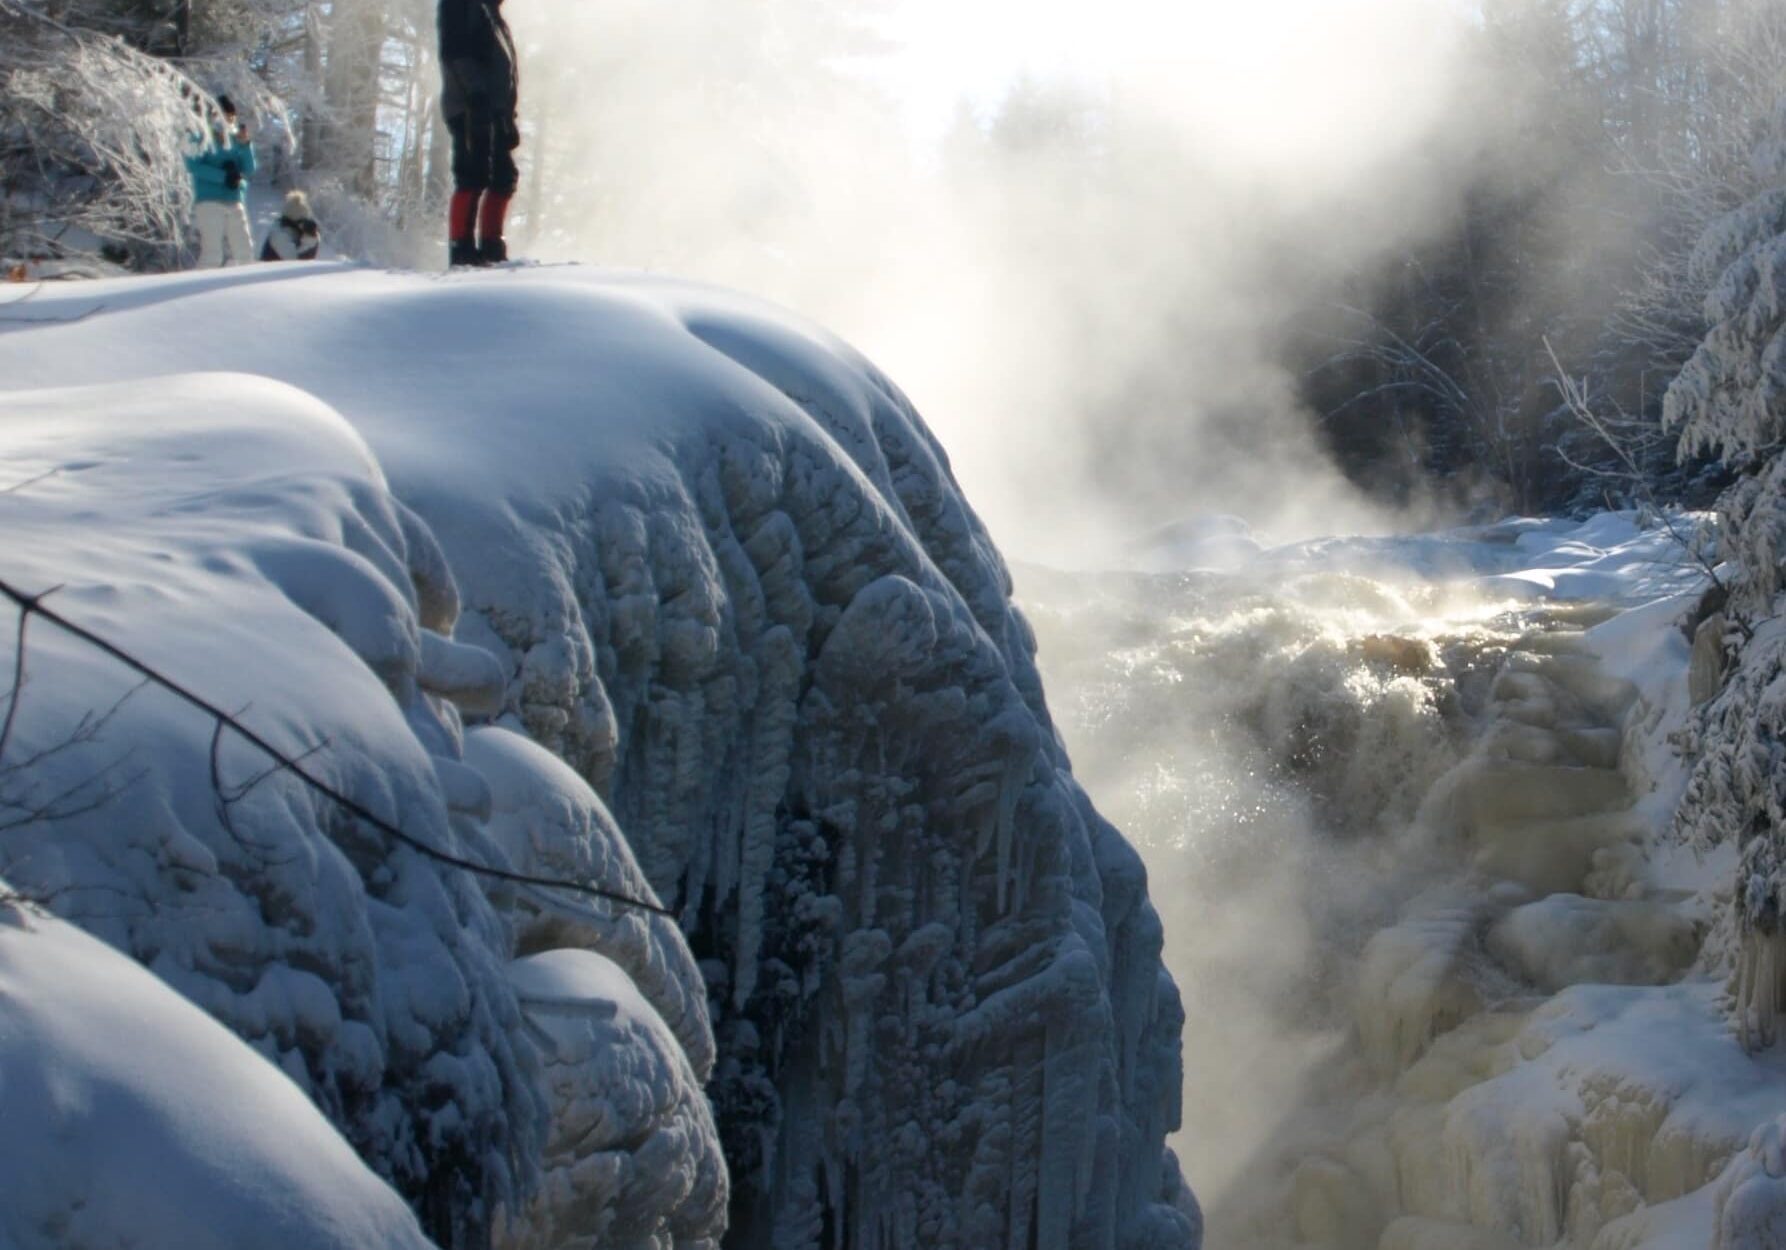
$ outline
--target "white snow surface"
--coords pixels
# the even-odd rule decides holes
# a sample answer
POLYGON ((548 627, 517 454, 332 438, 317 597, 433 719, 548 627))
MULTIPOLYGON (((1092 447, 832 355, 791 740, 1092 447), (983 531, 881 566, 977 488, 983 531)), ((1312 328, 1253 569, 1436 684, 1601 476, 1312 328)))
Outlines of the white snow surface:
POLYGON ((19 902, 0 903, 0 1125, 0 1243, 14 1250, 75 1246, 101 1250, 147 1245, 223 1250, 248 1245, 274 1245, 299 1250, 422 1250, 429 1245, 408 1206, 360 1160, 290 1079, 144 968, 74 927, 19 902))
MULTIPOLYGON (((238 738, 213 738, 213 724, 115 662, 39 619, 29 628, 24 683, 1 796, 16 819, 46 807, 50 816, 9 833, 5 864, 19 888, 52 898, 59 912, 138 958, 296 1078, 376 1169, 414 1198, 428 1178, 463 1188, 467 1207, 527 1186, 540 1111, 528 1056, 511 1043, 519 1015, 502 987, 507 935, 472 880, 445 873, 318 801, 238 738)), ((324 404, 276 381, 206 373, 140 383, 8 395, 2 417, 8 467, 22 479, 55 474, 5 496, 7 580, 33 593, 55 587, 54 607, 234 712, 293 757, 320 746, 310 765, 326 781, 446 851, 464 850, 433 760, 456 755, 457 714, 422 690, 420 615, 440 625, 452 615, 451 583, 425 527, 390 498, 363 442, 324 404)))
MULTIPOLYGON (((6 871, 154 971, 284 1066, 375 1167, 417 1204, 526 1243, 538 1228, 695 1247, 715 1239, 727 1181, 692 1089, 706 1076, 732 1175, 731 1244, 800 1250, 845 1229, 851 1246, 1194 1247, 1199 1216, 1163 1138, 1177 1127, 1180 1011, 1139 859, 1074 783, 1044 707, 1028 628, 1010 603, 1009 577, 919 418, 872 366, 826 334, 746 298, 641 276, 547 267, 432 278, 315 263, 37 289, 0 332, 0 434, 13 491, 0 496, 13 535, 0 574, 31 591, 61 584, 52 604, 230 707, 338 785, 433 845, 534 872, 590 874, 610 889, 653 890, 679 910, 683 929, 537 887, 490 887, 353 826, 281 774, 220 805, 210 774, 211 725, 148 691, 55 757, 56 777, 95 779, 97 803, 14 840, 6 871), (544 1002, 510 963, 565 949, 610 961, 643 995, 644 1013, 611 975, 580 980, 590 1012, 544 1002), (570 1130, 620 1088, 657 1092, 622 1142, 570 1130), (578 1169, 608 1177, 613 1203, 581 1211, 578 1169), (654 1170, 648 1185, 626 1182, 626 1150, 643 1140, 654 1170)), ((130 689, 129 675, 37 623, 15 751, 45 750, 130 689)), ((251 781, 264 764, 227 740, 218 753, 226 786, 251 781)))
POLYGON ((1531 601, 1591 601, 1635 606, 1695 590, 1705 575, 1691 555, 1711 520, 1710 514, 1671 514, 1664 525, 1630 512, 1604 512, 1584 519, 1524 517, 1430 533, 1327 537, 1272 545, 1242 520, 1228 515, 1197 515, 1152 534, 1131 551, 1134 567, 1153 573, 1199 570, 1231 571, 1244 576, 1349 571, 1394 581, 1409 578, 1474 586, 1486 598, 1531 601))

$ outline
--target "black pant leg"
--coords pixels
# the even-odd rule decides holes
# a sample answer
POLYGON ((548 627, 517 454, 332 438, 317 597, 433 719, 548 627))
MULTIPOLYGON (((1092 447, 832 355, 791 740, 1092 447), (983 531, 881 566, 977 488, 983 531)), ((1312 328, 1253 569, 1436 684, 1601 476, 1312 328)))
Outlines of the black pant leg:
POLYGON ((508 142, 506 125, 498 123, 493 132, 493 153, 490 184, 490 189, 507 196, 513 196, 518 186, 518 169, 508 142))
POLYGON ((473 109, 446 119, 452 140, 452 171, 455 190, 483 191, 491 186, 492 146, 488 111, 473 109))

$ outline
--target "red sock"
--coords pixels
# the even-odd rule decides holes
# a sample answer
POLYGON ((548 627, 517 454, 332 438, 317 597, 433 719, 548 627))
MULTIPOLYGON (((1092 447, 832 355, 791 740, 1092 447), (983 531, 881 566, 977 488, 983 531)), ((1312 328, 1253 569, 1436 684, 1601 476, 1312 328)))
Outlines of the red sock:
POLYGON ((480 241, 502 240, 507 209, 512 197, 492 190, 484 193, 478 215, 478 233, 480 241))
POLYGON ((477 212, 480 190, 461 190, 454 191, 450 204, 449 215, 449 241, 472 241, 474 218, 477 212))

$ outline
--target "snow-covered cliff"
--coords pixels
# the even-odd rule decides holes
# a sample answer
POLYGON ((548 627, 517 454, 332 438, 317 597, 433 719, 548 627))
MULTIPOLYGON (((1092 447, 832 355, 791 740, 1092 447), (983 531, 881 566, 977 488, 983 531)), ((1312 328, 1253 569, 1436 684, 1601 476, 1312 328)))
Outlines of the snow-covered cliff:
MULTIPOLYGON (((0 386, 112 381, 117 389, 0 397, 0 431, 18 480, 56 473, 0 499, 10 521, 38 527, 0 572, 32 589, 61 582, 64 609, 271 725, 346 788, 433 842, 531 871, 656 891, 681 917, 675 926, 533 887, 486 889, 330 815, 281 775, 226 804, 209 777, 210 729, 139 695, 83 751, 148 742, 110 800, 35 833, 7 873, 139 958, 281 1063, 383 1173, 425 1210, 440 1203, 519 1246, 600 1230, 617 1244, 703 1245, 717 1233, 725 1185, 697 1084, 706 1077, 731 1174, 731 1246, 1194 1247, 1199 1219, 1163 1137, 1177 1127, 1180 1011, 1139 860, 1074 782, 1052 726, 1006 571, 910 404, 867 363, 825 334, 743 298, 642 278, 545 268, 436 280, 315 265, 42 290, 0 334, 0 386)), ((68 672, 31 712, 41 741, 127 684, 76 648, 32 640, 32 670, 68 672)), ((224 750, 229 777, 253 777, 256 762, 224 750)))

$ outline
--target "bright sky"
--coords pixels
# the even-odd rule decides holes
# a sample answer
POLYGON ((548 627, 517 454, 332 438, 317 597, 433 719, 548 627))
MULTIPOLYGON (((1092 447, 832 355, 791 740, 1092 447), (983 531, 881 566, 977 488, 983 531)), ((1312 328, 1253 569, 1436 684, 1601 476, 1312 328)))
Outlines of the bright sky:
MULTIPOLYGON (((1353 77, 1371 76, 1373 60, 1420 53, 1424 43, 1452 25, 1468 0, 895 0, 884 28, 904 49, 884 70, 890 85, 906 104, 916 132, 930 137, 941 133, 961 98, 980 108, 995 102, 1005 85, 1025 71, 1047 76, 1064 74, 1095 82, 1120 71, 1125 82, 1137 76, 1167 90, 1200 113, 1223 114, 1234 101, 1247 106, 1247 125, 1270 124, 1270 103, 1295 98, 1305 107, 1310 86, 1318 88, 1351 60, 1353 77), (1352 44, 1362 54, 1354 61, 1346 52, 1352 44)), ((1359 83, 1339 87, 1356 92, 1359 83)))
POLYGON ((978 107, 992 102, 1004 86, 1026 69, 1040 73, 1074 72, 1095 75, 1107 64, 1108 53, 1072 36, 1076 28, 1090 27, 1077 0, 911 0, 900 0, 886 24, 887 33, 904 49, 893 57, 888 73, 920 130, 932 133, 945 125, 958 100, 965 97, 978 107))

